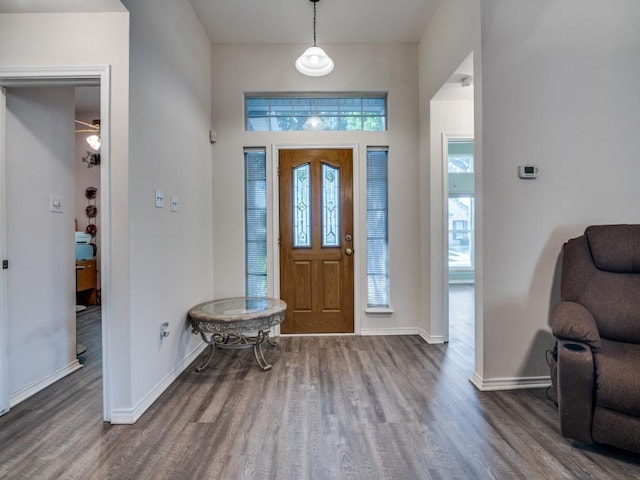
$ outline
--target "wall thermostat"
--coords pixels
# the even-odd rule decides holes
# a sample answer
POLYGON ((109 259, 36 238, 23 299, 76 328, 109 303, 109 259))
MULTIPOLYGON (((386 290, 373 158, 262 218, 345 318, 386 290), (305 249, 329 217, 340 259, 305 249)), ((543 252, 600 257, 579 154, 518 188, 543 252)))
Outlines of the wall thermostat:
POLYGON ((533 165, 526 165, 522 166, 518 166, 518 174, 520 178, 525 179, 533 179, 537 178, 538 174, 538 167, 537 167, 533 165))

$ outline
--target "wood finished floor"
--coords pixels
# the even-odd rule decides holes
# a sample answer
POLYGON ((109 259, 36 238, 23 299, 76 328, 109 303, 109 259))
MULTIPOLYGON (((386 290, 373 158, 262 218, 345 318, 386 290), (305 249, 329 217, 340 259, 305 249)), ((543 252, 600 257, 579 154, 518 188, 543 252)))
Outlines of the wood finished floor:
POLYGON ((279 348, 265 348, 274 365, 270 373, 257 369, 251 351, 218 351, 213 365, 199 374, 189 367, 134 426, 104 424, 101 420, 101 364, 99 311, 89 310, 79 315, 78 340, 89 347, 83 358, 86 367, 18 405, 0 419, 0 478, 5 479, 351 479, 621 479, 640 478, 639 457, 612 449, 580 446, 560 437, 556 411, 541 389, 500 392, 478 392, 469 381, 472 371, 472 287, 454 287, 451 299, 452 322, 449 345, 429 345, 417 336, 343 337, 288 337, 279 339, 279 348))

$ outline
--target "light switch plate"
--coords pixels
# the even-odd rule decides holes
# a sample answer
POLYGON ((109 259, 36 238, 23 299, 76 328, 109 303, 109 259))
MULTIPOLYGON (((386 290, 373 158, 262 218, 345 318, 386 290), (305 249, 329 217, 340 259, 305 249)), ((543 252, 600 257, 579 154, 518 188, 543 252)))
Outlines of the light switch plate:
POLYGON ((164 206, 164 199, 163 192, 160 190, 155 190, 155 207, 158 208, 163 208, 164 206))
POLYGON ((50 195, 50 212, 57 213, 63 213, 63 197, 59 195, 50 195))
POLYGON ((170 210, 173 212, 177 212, 178 210, 178 197, 174 195, 171 195, 170 200, 170 210))

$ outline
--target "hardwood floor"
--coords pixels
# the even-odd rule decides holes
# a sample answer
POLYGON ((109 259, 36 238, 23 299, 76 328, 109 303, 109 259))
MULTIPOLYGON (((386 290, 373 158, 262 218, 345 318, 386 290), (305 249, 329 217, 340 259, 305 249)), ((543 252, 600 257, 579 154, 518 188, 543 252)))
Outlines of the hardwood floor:
MULTIPOLYGON (((418 336, 341 337, 280 337, 278 347, 264 349, 275 366, 267 373, 257 367, 251 351, 217 351, 212 366, 199 374, 189 367, 134 426, 104 424, 101 420, 101 365, 99 312, 90 309, 79 316, 79 340, 89 348, 84 356, 84 368, 25 401, 0 418, 0 478, 13 479, 365 479, 574 479, 618 479, 640 478, 640 460, 633 455, 612 449, 580 446, 560 437, 556 411, 542 389, 499 392, 478 392, 468 380, 472 371, 472 320, 461 313, 452 321, 449 345, 428 345, 418 336)), ((451 312, 472 312, 472 289, 452 288, 451 312)))

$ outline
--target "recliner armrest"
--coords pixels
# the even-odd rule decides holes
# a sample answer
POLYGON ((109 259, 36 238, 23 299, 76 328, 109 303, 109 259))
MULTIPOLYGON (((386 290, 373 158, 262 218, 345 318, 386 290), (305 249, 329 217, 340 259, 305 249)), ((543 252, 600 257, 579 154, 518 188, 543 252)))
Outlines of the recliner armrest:
POLYGON ((590 346, 593 351, 597 351, 601 346, 601 341, 599 332, 594 318, 590 312, 580 304, 573 302, 563 301, 555 307, 552 317, 552 330, 555 337, 561 339, 584 343, 590 346))
POLYGON ((560 417, 561 432, 563 436, 585 443, 593 443, 591 431, 592 432, 595 372, 593 354, 592 350, 587 344, 573 341, 558 340, 558 347, 557 379, 558 391, 558 401, 560 417))

